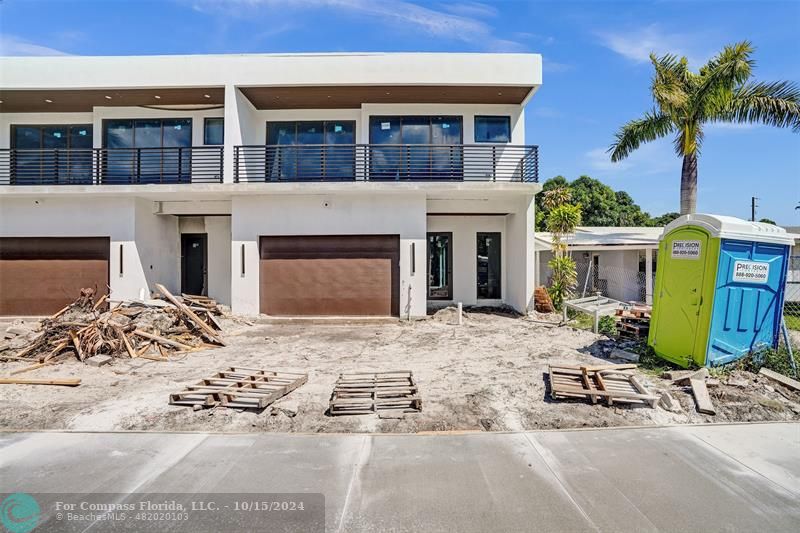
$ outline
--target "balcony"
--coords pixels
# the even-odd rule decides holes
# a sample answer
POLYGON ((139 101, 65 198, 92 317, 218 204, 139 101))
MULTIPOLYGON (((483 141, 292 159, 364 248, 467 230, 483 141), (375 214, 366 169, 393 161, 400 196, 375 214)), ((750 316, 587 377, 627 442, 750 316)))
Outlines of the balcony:
POLYGON ((395 145, 356 144, 350 145, 257 145, 234 147, 234 182, 365 181, 493 181, 538 182, 538 146, 498 145, 395 145))
POLYGON ((90 185, 111 184, 115 185, 154 184, 221 183, 223 178, 223 150, 221 146, 195 147, 131 148, 107 149, 0 149, 0 185, 90 185))

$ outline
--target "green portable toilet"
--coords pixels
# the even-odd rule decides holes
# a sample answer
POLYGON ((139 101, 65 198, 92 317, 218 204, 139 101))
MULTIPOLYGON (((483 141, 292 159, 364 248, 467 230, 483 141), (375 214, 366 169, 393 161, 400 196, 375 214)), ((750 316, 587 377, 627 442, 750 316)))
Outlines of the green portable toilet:
POLYGON ((683 215, 666 226, 660 239, 654 297, 648 343, 660 357, 684 367, 694 364, 711 366, 727 363, 760 348, 777 345, 782 310, 789 250, 794 237, 775 225, 745 221, 732 217, 701 214, 683 215))

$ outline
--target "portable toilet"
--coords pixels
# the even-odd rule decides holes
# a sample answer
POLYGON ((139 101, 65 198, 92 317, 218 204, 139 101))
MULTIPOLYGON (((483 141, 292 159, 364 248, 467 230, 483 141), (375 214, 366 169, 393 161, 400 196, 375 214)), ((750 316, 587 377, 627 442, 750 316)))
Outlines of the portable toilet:
POLYGON ((653 306, 648 343, 660 357, 685 367, 695 364, 702 366, 716 366, 735 360, 751 352, 767 347, 776 347, 779 337, 789 251, 795 237, 776 225, 751 222, 732 217, 703 214, 688 214, 680 217, 666 226, 660 240, 657 264, 653 306))

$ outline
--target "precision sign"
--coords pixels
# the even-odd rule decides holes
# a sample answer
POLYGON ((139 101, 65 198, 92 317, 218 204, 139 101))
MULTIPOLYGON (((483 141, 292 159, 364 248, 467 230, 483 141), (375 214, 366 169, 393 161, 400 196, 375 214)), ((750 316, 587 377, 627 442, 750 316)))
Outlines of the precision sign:
POLYGON ((734 262, 732 281, 736 282, 755 283, 767 283, 769 275, 770 264, 765 262, 744 261, 738 260, 734 262))
POLYGON ((676 240, 672 242, 671 257, 675 259, 687 259, 696 260, 700 258, 701 242, 697 240, 676 240))

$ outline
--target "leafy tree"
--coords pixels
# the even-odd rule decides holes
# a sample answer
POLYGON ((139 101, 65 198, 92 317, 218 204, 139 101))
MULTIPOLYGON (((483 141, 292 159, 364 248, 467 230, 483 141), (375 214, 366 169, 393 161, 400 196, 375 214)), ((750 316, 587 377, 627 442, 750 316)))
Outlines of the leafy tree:
POLYGON ((648 224, 649 226, 656 227, 665 226, 674 220, 681 216, 680 213, 674 212, 669 212, 665 214, 655 218, 651 218, 648 224))
POLYGON ((778 225, 777 224, 774 220, 767 218, 761 218, 758 222, 765 223, 774 225, 778 225))
POLYGON ((573 203, 581 204, 582 224, 589 226, 645 226, 660 225, 653 222, 648 213, 641 210, 628 193, 624 191, 615 191, 610 187, 595 179, 584 175, 571 182, 562 176, 557 176, 546 181, 543 185, 543 192, 536 197, 536 229, 543 232, 546 228, 547 216, 551 209, 546 200, 548 194, 555 190, 562 189, 569 189, 573 203))
POLYGON ((687 58, 668 54, 661 57, 650 55, 655 71, 651 86, 655 107, 641 118, 628 122, 617 132, 615 141, 609 149, 612 161, 616 162, 625 158, 642 144, 675 133, 674 144, 677 155, 682 158, 680 209, 682 214, 695 212, 697 195, 697 160, 703 140, 703 126, 714 122, 761 123, 778 127, 790 127, 796 132, 800 131, 800 89, 793 83, 787 81, 769 82, 755 82, 750 80, 755 61, 751 59, 753 48, 750 42, 744 41, 726 47, 696 73, 689 70, 687 58))

